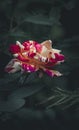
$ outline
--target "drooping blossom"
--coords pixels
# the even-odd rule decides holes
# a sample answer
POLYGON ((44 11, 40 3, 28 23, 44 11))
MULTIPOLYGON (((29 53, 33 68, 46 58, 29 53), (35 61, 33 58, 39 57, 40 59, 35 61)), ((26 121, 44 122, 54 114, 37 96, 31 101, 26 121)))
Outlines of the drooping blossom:
POLYGON ((27 72, 29 73, 34 72, 39 70, 40 74, 44 72, 48 74, 48 75, 52 77, 55 76, 61 76, 62 74, 58 71, 52 69, 54 66, 64 61, 64 55, 60 54, 61 51, 57 49, 53 49, 52 46, 52 42, 51 40, 47 40, 41 43, 36 43, 38 42, 34 41, 28 40, 30 41, 26 41, 21 44, 18 40, 14 46, 14 44, 10 46, 9 50, 13 55, 14 57, 8 64, 5 68, 5 71, 9 73, 13 73, 18 71, 27 72))

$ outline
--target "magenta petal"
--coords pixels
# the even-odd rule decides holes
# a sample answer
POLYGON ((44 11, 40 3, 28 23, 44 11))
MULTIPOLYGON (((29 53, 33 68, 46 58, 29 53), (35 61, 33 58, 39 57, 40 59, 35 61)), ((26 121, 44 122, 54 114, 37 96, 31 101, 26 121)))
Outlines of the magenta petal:
POLYGON ((28 55, 31 59, 32 58, 37 54, 35 53, 28 53, 28 55))
POLYGON ((35 45, 37 52, 41 52, 42 47, 41 44, 37 44, 35 45))
POLYGON ((61 76, 62 74, 58 71, 46 69, 44 69, 44 73, 45 71, 49 76, 53 77, 54 76, 61 76))
POLYGON ((13 54, 20 52, 20 47, 17 45, 10 45, 9 51, 13 54))
POLYGON ((29 71, 34 72, 36 71, 36 68, 34 66, 30 65, 29 66, 29 71))
POLYGON ((51 77, 55 76, 54 75, 53 71, 47 69, 43 70, 51 77))
POLYGON ((55 57, 56 61, 63 61, 65 59, 64 55, 56 53, 55 54, 56 59, 55 57))
POLYGON ((20 55, 16 58, 18 58, 18 60, 25 62, 29 62, 29 59, 27 59, 23 57, 20 55))
POLYGON ((33 72, 37 71, 37 69, 34 65, 22 64, 22 66, 23 70, 29 72, 33 72))
POLYGON ((27 71, 27 64, 22 64, 22 69, 26 71, 27 71))

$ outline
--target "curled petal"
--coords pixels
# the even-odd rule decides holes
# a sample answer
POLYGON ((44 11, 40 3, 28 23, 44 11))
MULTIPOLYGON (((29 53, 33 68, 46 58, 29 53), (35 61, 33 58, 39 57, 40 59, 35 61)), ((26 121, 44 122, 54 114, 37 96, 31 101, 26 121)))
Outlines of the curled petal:
POLYGON ((21 65, 19 61, 16 59, 12 59, 5 68, 5 71, 9 73, 13 73, 19 71, 21 69, 21 65))
POLYGON ((48 50, 52 49, 52 41, 51 40, 47 40, 43 42, 42 41, 41 45, 46 47, 48 50))
POLYGON ((16 45, 17 45, 22 49, 24 49, 24 46, 18 41, 16 41, 16 45))

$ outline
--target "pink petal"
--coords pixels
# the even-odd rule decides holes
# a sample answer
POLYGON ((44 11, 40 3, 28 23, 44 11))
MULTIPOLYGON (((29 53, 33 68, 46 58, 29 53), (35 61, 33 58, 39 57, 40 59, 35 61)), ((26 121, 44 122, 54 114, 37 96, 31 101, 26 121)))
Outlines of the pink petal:
POLYGON ((26 64, 22 64, 22 69, 25 71, 30 72, 34 72, 38 70, 34 65, 26 64))
POLYGON ((42 47, 41 44, 37 44, 35 45, 37 52, 41 52, 42 47))
POLYGON ((54 70, 44 69, 44 73, 45 72, 51 77, 56 76, 60 76, 63 75, 59 72, 54 70))

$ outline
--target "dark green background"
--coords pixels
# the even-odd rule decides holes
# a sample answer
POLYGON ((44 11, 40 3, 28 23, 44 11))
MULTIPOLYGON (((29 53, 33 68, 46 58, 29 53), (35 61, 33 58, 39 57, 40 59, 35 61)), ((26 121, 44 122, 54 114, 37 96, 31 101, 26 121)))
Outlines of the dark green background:
POLYGON ((22 0, 0 0, 0 130, 7 129, 14 130, 15 128, 20 130, 22 129, 27 130, 31 129, 42 130, 60 130, 65 130, 78 129, 79 119, 79 95, 78 97, 79 91, 79 17, 79 4, 78 0, 22 0), (5 73, 4 68, 9 61, 12 57, 8 50, 10 44, 15 44, 17 40, 21 42, 28 40, 34 40, 40 43, 48 39, 52 40, 54 48, 61 49, 63 54, 65 55, 65 62, 62 64, 56 67, 56 69, 62 72, 64 76, 51 78, 45 75, 42 80, 38 78, 36 73, 32 74, 25 79, 25 74, 21 77, 20 73, 10 75, 5 73), (53 104, 63 97, 68 94, 68 98, 75 94, 72 99, 70 99, 64 104, 58 105, 54 105, 50 109, 49 105, 53 104), (41 105, 39 103, 46 100, 55 94, 53 101, 49 101, 41 105), (69 93, 62 91, 57 91, 58 93, 54 92, 57 87, 64 90, 68 91, 69 93), (71 101, 73 105, 67 108, 65 107, 70 105, 71 101))

